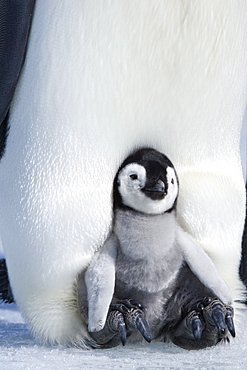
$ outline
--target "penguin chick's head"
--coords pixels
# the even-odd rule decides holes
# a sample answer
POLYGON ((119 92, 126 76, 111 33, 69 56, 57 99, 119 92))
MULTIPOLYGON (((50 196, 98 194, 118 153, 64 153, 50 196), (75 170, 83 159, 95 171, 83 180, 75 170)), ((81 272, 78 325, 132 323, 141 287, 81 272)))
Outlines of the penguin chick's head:
POLYGON ((147 148, 143 148, 130 155, 122 164, 119 169, 114 181, 114 207, 122 208, 126 206, 142 213, 156 215, 172 210, 175 206, 178 193, 178 178, 174 167, 171 161, 163 154, 153 149, 147 148))

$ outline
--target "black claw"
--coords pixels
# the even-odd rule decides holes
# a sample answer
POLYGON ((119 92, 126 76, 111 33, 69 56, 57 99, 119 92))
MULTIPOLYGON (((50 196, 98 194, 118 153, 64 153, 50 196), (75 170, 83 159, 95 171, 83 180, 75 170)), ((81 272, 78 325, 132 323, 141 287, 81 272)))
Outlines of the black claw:
POLYGON ((230 310, 227 310, 227 313, 225 318, 227 327, 229 331, 233 338, 236 334, 233 320, 232 313, 230 310))
POLYGON ((220 307, 216 307, 212 312, 212 317, 215 324, 218 329, 219 333, 223 335, 225 335, 226 331, 225 319, 221 308, 220 307))
POLYGON ((137 328, 140 332, 146 341, 149 343, 151 342, 151 337, 148 324, 144 317, 143 317, 140 315, 139 314, 136 318, 136 324, 137 328))
POLYGON ((193 335, 196 340, 200 340, 201 339, 202 331, 202 324, 200 319, 197 314, 197 316, 196 316, 192 319, 192 323, 191 323, 193 335))
POLYGON ((124 346, 125 345, 127 336, 125 323, 119 323, 118 328, 121 341, 122 345, 124 346))
POLYGON ((121 341, 123 346, 125 345, 127 337, 134 331, 132 330, 138 329, 147 342, 151 342, 151 338, 147 322, 144 317, 144 313, 143 311, 144 307, 139 303, 132 300, 125 300, 121 301, 118 301, 110 305, 110 314, 108 318, 108 326, 111 331, 118 331, 119 335, 121 341))
POLYGON ((230 334, 233 338, 236 335, 233 321, 234 311, 232 307, 225 304, 217 298, 206 297, 206 298, 198 302, 191 311, 187 313, 187 314, 179 324, 173 333, 173 342, 187 349, 197 349, 215 345, 222 340, 230 341, 230 334))

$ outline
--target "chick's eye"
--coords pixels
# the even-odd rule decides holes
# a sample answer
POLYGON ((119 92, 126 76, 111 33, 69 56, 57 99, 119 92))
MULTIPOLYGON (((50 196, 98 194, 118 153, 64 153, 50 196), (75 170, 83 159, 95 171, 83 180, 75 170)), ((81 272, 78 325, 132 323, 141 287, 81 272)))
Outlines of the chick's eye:
POLYGON ((174 184, 174 179, 173 180, 172 178, 171 183, 174 184))
POLYGON ((133 180, 137 180, 138 178, 137 174, 130 174, 129 177, 133 180))

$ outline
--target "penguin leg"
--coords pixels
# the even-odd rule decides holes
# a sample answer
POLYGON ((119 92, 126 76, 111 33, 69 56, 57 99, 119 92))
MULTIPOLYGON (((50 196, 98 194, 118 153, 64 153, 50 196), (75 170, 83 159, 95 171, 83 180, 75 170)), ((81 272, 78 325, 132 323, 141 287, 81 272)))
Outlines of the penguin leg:
POLYGON ((200 282, 186 265, 181 271, 176 290, 166 307, 166 311, 168 314, 166 323, 164 329, 165 338, 172 340, 173 343, 185 349, 199 349, 215 345, 221 341, 229 341, 230 335, 235 338, 235 331, 233 319, 234 313, 233 308, 225 304, 200 282))
POLYGON ((145 318, 145 308, 140 304, 132 300, 118 300, 111 303, 109 310, 105 326, 101 331, 90 333, 93 339, 103 348, 112 347, 122 343, 122 345, 125 345, 127 337, 128 337, 134 332, 132 331, 138 330, 147 342, 151 342, 151 338, 149 329, 148 324, 145 318))

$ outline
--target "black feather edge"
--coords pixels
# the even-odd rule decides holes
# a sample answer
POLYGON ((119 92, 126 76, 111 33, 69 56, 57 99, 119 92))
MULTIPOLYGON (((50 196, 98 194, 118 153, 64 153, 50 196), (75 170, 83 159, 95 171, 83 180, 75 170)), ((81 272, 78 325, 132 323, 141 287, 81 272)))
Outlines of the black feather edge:
POLYGON ((0 259, 0 302, 9 303, 13 303, 14 301, 14 299, 12 291, 9 280, 7 268, 5 259, 0 259))

